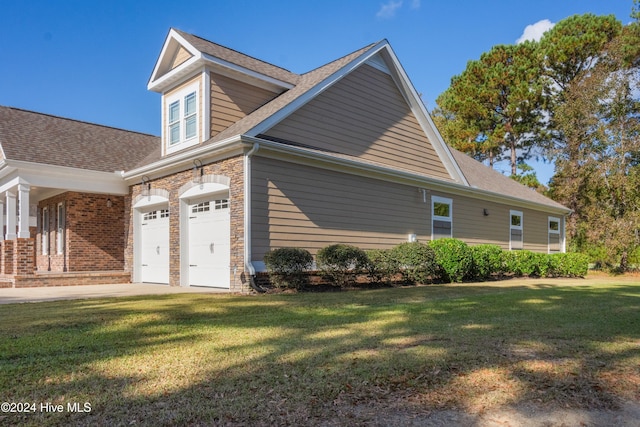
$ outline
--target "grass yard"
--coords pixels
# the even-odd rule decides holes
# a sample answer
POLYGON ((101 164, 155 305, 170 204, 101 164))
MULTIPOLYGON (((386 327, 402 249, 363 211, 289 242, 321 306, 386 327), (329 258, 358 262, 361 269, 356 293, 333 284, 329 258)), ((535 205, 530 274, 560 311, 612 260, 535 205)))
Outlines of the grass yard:
POLYGON ((471 413, 528 402, 550 407, 615 409, 626 401, 640 403, 640 281, 613 278, 577 280, 528 280, 481 284, 444 285, 346 292, 246 296, 185 294, 115 299, 0 305, 0 401, 35 404, 31 413, 0 412, 1 425, 169 425, 368 424, 379 413, 413 415, 451 408, 471 413))

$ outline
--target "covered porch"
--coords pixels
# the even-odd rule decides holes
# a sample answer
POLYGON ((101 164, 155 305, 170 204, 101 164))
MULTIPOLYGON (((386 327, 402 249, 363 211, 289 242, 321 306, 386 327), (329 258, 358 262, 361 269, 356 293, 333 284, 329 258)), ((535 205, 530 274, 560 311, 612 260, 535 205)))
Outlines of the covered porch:
POLYGON ((124 239, 124 198, 129 192, 119 171, 112 173, 10 160, 2 160, 0 164, 0 222, 2 229, 0 236, 0 287, 23 287, 123 283, 129 283, 132 275, 124 269, 123 243, 124 239))

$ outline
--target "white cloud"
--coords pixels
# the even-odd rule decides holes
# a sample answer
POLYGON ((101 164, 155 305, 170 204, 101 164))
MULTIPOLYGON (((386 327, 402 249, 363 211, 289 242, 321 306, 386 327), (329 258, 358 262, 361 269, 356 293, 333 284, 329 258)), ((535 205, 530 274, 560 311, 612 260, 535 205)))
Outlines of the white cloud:
POLYGON ((419 9, 421 5, 421 0, 412 0, 411 7, 411 9, 419 9))
POLYGON ((535 24, 527 25, 522 35, 516 41, 517 44, 521 43, 527 40, 539 41, 543 34, 545 32, 552 28, 555 24, 548 19, 544 19, 537 22, 535 24))
POLYGON ((402 5, 402 0, 397 1, 391 0, 389 2, 381 6, 380 10, 376 14, 377 17, 383 19, 389 19, 394 17, 396 12, 402 5))

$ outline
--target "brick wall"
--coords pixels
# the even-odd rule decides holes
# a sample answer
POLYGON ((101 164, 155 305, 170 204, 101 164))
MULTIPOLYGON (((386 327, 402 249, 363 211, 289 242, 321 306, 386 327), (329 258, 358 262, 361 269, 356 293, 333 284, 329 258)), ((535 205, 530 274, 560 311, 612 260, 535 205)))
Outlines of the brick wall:
MULTIPOLYGON (((232 291, 244 292, 248 290, 248 283, 243 282, 244 260, 244 202, 243 179, 243 155, 202 166, 204 175, 221 175, 230 178, 229 200, 230 204, 230 224, 231 240, 230 244, 231 256, 230 286, 232 291)), ((152 189, 163 189, 169 193, 170 225, 170 254, 169 285, 174 286, 180 286, 180 208, 179 189, 193 179, 192 169, 175 174, 150 181, 152 189)), ((126 247, 125 252, 125 268, 129 271, 133 271, 133 229, 134 231, 132 202, 143 191, 141 183, 130 187, 130 194, 125 203, 125 210, 127 214, 127 222, 125 228, 126 247)))
POLYGON ((124 270, 124 215, 125 198, 121 196, 114 196, 71 192, 67 192, 42 201, 38 205, 39 226, 35 241, 35 249, 37 270, 57 272, 101 271, 124 270), (48 254, 43 254, 43 207, 48 207, 49 214, 48 233, 48 254), (64 207, 64 236, 60 235, 57 230, 58 218, 58 206, 61 202, 64 207), (58 241, 61 237, 64 243, 59 252, 58 241), (112 202, 108 207, 108 200, 112 202))

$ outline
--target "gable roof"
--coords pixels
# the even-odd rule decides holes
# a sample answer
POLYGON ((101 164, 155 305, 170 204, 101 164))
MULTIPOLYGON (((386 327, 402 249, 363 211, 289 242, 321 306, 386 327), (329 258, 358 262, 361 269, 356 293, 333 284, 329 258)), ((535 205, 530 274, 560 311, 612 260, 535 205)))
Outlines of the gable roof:
POLYGON ((0 106, 0 144, 5 159, 106 172, 131 169, 160 144, 160 137, 79 121, 10 107, 0 106))
POLYGON ((299 76, 283 68, 258 59, 185 32, 171 28, 164 42, 161 52, 152 72, 148 85, 148 89, 158 92, 162 92, 185 76, 199 71, 205 66, 213 67, 244 76, 264 83, 272 87, 278 87, 288 89, 297 83, 299 76), (176 62, 176 57, 182 49, 189 55, 176 62))

